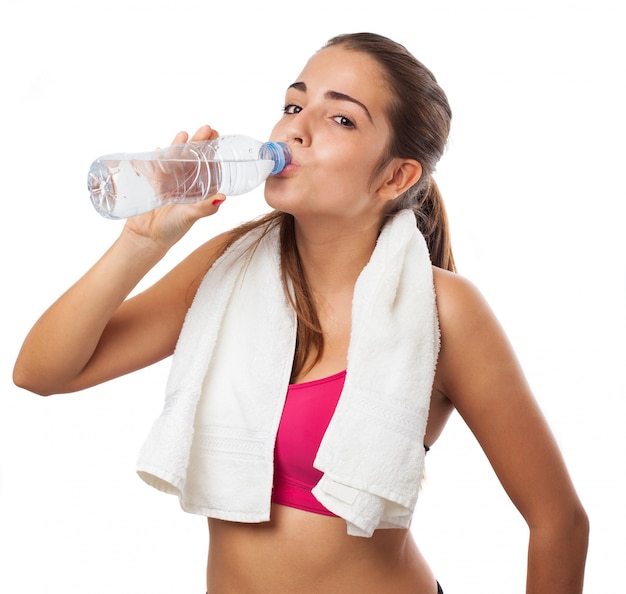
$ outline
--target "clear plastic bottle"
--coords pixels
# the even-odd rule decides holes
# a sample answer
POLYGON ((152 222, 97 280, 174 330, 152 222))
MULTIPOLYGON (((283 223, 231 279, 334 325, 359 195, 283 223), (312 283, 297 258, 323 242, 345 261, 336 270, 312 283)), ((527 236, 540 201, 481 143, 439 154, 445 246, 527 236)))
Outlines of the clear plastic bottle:
POLYGON ((134 153, 118 153, 101 156, 92 163, 88 176, 88 186, 92 203, 97 211, 106 218, 119 219, 131 217, 171 203, 190 203, 199 201, 217 193, 237 195, 246 193, 263 183, 269 175, 279 173, 291 160, 291 153, 285 143, 263 142, 241 135, 221 136, 213 141, 190 142, 148 152, 134 153))

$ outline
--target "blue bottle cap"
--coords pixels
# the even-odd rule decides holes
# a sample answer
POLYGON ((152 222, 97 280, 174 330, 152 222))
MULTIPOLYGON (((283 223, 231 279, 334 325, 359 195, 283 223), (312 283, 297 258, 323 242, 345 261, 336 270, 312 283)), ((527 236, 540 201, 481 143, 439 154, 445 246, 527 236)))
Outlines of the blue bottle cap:
POLYGON ((269 175, 273 175, 281 172, 291 161, 291 152, 289 148, 285 143, 279 142, 270 142, 263 143, 259 151, 259 159, 266 159, 274 161, 275 165, 269 175))

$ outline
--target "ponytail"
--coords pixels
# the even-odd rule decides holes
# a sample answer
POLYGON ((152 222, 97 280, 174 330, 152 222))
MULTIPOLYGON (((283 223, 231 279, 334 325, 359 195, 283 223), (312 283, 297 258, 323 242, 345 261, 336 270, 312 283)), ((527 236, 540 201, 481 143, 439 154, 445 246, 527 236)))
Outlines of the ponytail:
POLYGON ((433 265, 456 273, 456 268, 452 251, 448 219, 442 196, 434 179, 429 176, 428 181, 423 190, 419 195, 417 202, 413 208, 418 228, 425 238, 433 265))
POLYGON ((398 197, 389 213, 390 216, 404 209, 410 209, 414 212, 417 226, 424 237, 428 248, 432 264, 440 268, 456 273, 456 269, 452 251, 448 220, 444 202, 438 187, 432 176, 428 175, 424 183, 420 182, 398 197))

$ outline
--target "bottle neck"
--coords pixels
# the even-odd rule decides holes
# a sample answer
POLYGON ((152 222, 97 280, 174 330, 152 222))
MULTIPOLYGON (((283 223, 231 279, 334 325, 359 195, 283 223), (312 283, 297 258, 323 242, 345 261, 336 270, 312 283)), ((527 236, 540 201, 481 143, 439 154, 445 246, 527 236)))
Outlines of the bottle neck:
POLYGON ((280 173, 285 167, 291 163, 291 152, 289 148, 285 143, 279 142, 271 142, 271 141, 263 144, 259 152, 259 158, 271 160, 275 163, 274 167, 270 173, 270 175, 274 175, 280 173))

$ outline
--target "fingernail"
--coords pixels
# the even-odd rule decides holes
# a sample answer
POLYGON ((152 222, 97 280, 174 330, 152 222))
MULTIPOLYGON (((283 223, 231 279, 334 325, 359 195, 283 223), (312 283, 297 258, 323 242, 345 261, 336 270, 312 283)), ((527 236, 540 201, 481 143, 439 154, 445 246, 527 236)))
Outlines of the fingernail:
POLYGON ((218 206, 225 201, 223 200, 225 199, 215 199, 212 203, 213 206, 218 206))

